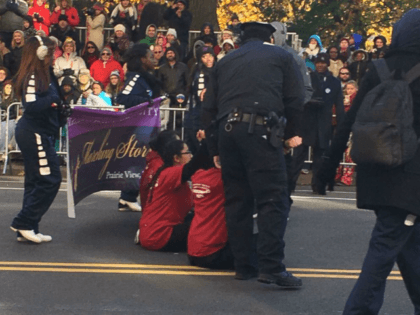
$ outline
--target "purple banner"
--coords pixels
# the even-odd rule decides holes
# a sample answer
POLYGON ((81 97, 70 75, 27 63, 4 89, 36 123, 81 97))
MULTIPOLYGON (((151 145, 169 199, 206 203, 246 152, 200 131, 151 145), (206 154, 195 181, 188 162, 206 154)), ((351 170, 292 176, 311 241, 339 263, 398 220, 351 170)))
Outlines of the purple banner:
POLYGON ((161 98, 154 100, 153 104, 144 103, 121 112, 77 107, 73 109, 73 114, 68 120, 69 152, 69 163, 74 202, 76 204, 89 195, 102 190, 138 190, 140 177, 145 165, 145 158, 149 150, 148 144, 151 138, 157 134, 160 121, 159 107, 161 98))

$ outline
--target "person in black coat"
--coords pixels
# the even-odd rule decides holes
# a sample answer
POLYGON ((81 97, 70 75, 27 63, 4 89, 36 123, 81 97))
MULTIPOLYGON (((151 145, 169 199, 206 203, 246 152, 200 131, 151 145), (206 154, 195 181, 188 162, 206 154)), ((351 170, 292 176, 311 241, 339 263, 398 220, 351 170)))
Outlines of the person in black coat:
MULTIPOLYGON (((386 280, 396 261, 415 309, 414 315, 420 314, 420 221, 418 217, 410 227, 404 223, 409 214, 420 216, 420 148, 412 160, 405 164, 391 169, 373 165, 357 165, 357 208, 374 210, 377 218, 367 254, 364 261, 361 274, 346 304, 343 315, 358 314, 378 314, 383 301, 386 280)), ((407 72, 420 62, 420 9, 413 9, 404 15, 400 21, 395 24, 390 49, 386 54, 385 59, 390 71, 407 72)), ((339 128, 320 170, 316 175, 316 186, 321 193, 325 194, 325 184, 335 175, 335 171, 345 149, 357 113, 366 94, 381 83, 375 66, 371 65, 363 80, 358 93, 342 124, 339 128)), ((413 97, 413 112, 414 120, 413 127, 420 138, 420 78, 410 84, 413 97)))
POLYGON ((176 0, 175 3, 164 12, 163 18, 168 21, 169 28, 174 28, 176 31, 178 36, 177 36, 181 44, 182 49, 182 53, 180 56, 180 61, 184 60, 187 49, 189 42, 189 32, 192 21, 192 14, 188 10, 188 0, 176 0))
MULTIPOLYGON (((329 144, 332 137, 332 124, 333 106, 335 105, 336 109, 337 125, 341 122, 344 115, 343 95, 340 81, 336 78, 328 71, 329 61, 329 57, 327 53, 319 53, 315 60, 316 71, 310 73, 312 85, 314 91, 311 100, 305 105, 301 125, 301 134, 303 145, 294 150, 293 173, 293 177, 289 179, 289 189, 293 191, 305 160, 308 156, 308 148, 311 147, 313 160, 312 170, 315 174, 322 162, 322 157, 325 151, 329 148, 329 144)), ((313 186, 313 193, 317 193, 313 186)))

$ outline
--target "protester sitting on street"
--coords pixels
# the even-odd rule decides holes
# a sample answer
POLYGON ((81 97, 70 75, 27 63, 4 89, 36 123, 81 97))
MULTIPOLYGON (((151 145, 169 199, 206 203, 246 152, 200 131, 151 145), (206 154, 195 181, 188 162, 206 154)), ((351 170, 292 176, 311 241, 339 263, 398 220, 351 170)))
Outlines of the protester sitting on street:
POLYGON ((120 74, 118 70, 111 72, 110 79, 110 81, 105 91, 109 96, 111 99, 112 105, 116 105, 118 104, 116 100, 117 96, 122 90, 124 86, 123 82, 120 78, 120 74))
POLYGON ((33 26, 33 18, 30 16, 28 15, 24 17, 23 22, 23 26, 21 30, 23 31, 25 40, 29 39, 30 37, 35 36, 37 31, 35 29, 33 26))
POLYGON ((9 70, 12 76, 14 76, 17 72, 20 66, 23 48, 25 43, 24 34, 21 30, 16 30, 13 34, 13 39, 11 45, 11 62, 9 70))
POLYGON ((88 41, 85 46, 82 55, 82 57, 88 69, 90 69, 91 66, 95 61, 100 59, 100 51, 96 45, 93 41, 88 41))
POLYGON ((76 51, 80 51, 80 46, 79 37, 76 31, 72 29, 72 28, 69 24, 67 15, 60 15, 58 19, 58 24, 54 25, 54 26, 50 34, 52 36, 56 37, 60 42, 64 43, 68 37, 72 38, 75 41, 76 45, 76 51))
POLYGON ((53 11, 50 18, 51 24, 58 24, 60 20, 61 17, 65 16, 67 21, 68 21, 69 26, 73 28, 79 25, 80 19, 77 10, 73 7, 72 6, 72 0, 56 0, 56 6, 53 11))
MULTIPOLYGON (((337 170, 337 173, 335 179, 337 185, 345 185, 350 186, 353 181, 353 175, 355 167, 350 165, 340 165, 337 170)), ((358 90, 358 85, 356 81, 351 80, 346 83, 344 98, 344 110, 346 113, 350 109, 353 102, 357 94, 358 90)), ((345 163, 353 163, 350 155, 351 143, 351 135, 350 137, 348 147, 345 152, 345 163)))
POLYGON ((234 258, 228 242, 228 236, 227 232, 225 210, 224 206, 225 202, 224 189, 221 170, 215 167, 211 157, 207 156, 207 169, 199 169, 192 177, 192 190, 194 198, 194 216, 192 220, 188 236, 188 258, 191 265, 201 267, 215 269, 234 269, 234 258))
POLYGON ((85 11, 87 15, 86 22, 87 30, 86 34, 86 38, 87 42, 94 42, 97 47, 97 49, 102 50, 104 43, 104 27, 106 20, 106 16, 104 10, 104 6, 101 2, 96 2, 92 8, 85 11))
MULTIPOLYGON (((126 78, 126 83, 121 93, 116 97, 117 104, 124 105, 126 109, 133 107, 142 103, 147 102, 159 95, 160 86, 154 75, 150 74, 150 71, 153 71, 155 66, 155 61, 151 52, 147 44, 134 44, 125 55, 127 63, 127 68, 128 72, 126 78)), ((122 190, 118 206, 118 211, 125 211, 129 210, 136 211, 141 211, 141 208, 137 201, 139 190, 122 190)))
POLYGON ((337 47, 333 46, 327 50, 328 55, 329 53, 330 61, 330 65, 328 68, 329 72, 330 71, 334 77, 338 77, 339 75, 340 69, 344 66, 343 61, 339 58, 338 49, 337 47))
POLYGON ((75 84, 73 79, 69 76, 65 76, 62 81, 61 84, 61 92, 63 96, 66 103, 69 104, 77 104, 78 101, 81 95, 81 93, 75 88, 75 84))
POLYGON ((110 24, 114 27, 121 24, 125 27, 125 32, 128 36, 131 41, 132 39, 132 35, 135 30, 137 22, 137 11, 134 4, 131 4, 129 0, 121 0, 119 4, 115 7, 111 14, 110 24))
POLYGON ((139 240, 142 247, 149 250, 170 251, 177 252, 186 251, 189 228, 193 214, 191 212, 193 205, 193 197, 188 182, 192 175, 194 175, 198 169, 204 166, 208 158, 208 152, 205 144, 202 145, 196 155, 192 157, 187 145, 182 140, 174 140, 165 146, 162 158, 164 163, 157 171, 149 185, 150 191, 139 224, 139 240))
POLYGON ((8 143, 10 144, 11 139, 14 137, 15 131, 16 122, 17 114, 17 106, 12 106, 9 110, 9 114, 7 115, 8 108, 11 104, 19 101, 14 95, 13 87, 11 81, 6 81, 3 85, 1 92, 1 96, 0 105, 1 110, 4 111, 5 115, 1 117, 1 123, 0 146, 0 157, 5 152, 6 138, 6 129, 8 132, 8 143), (8 122, 6 121, 8 117, 8 122))
POLYGON ((160 132, 156 138, 150 141, 149 145, 151 150, 149 152, 146 157, 146 165, 141 177, 140 182, 140 197, 141 207, 144 208, 148 199, 150 189, 149 185, 157 171, 164 163, 162 159, 163 153, 164 148, 166 144, 174 140, 179 140, 179 138, 175 131, 169 130, 165 130, 160 132))
POLYGON ((139 43, 144 43, 148 45, 150 47, 156 44, 157 34, 157 30, 156 25, 152 24, 148 26, 146 30, 146 37, 139 41, 139 43))
POLYGON ((129 36, 125 33, 126 29, 124 25, 120 24, 119 24, 114 27, 114 29, 115 33, 113 34, 108 38, 105 46, 110 47, 113 53, 113 56, 114 60, 120 62, 121 66, 123 63, 123 56, 125 52, 129 49, 130 45, 130 41, 129 36))
POLYGON ((124 73, 121 64, 113 59, 112 52, 110 48, 104 47, 101 52, 101 59, 96 61, 91 65, 90 72, 92 78, 96 81, 102 82, 103 86, 107 86, 109 82, 110 75, 113 71, 118 70, 120 74, 120 78, 124 73))
POLYGON ((75 83, 80 70, 83 69, 87 69, 86 65, 83 59, 77 56, 76 49, 76 45, 73 39, 69 37, 65 41, 62 47, 64 52, 63 55, 55 60, 54 67, 54 74, 58 80, 59 85, 65 76, 69 76, 73 79, 74 83, 75 83))
POLYGON ((44 31, 46 36, 50 35, 49 34, 49 28, 51 25, 50 16, 51 14, 48 8, 46 8, 46 0, 35 0, 33 1, 33 5, 29 10, 27 14, 33 18, 33 26, 35 30, 42 30, 44 31))

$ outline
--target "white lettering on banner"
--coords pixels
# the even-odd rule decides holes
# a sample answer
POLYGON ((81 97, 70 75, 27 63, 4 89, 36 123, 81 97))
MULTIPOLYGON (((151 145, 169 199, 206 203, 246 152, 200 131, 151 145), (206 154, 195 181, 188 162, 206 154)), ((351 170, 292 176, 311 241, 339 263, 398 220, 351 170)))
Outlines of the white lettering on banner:
POLYGON ((120 172, 106 172, 106 179, 115 179, 124 178, 124 174, 120 172))
POLYGON ((124 173, 127 179, 128 178, 139 178, 141 177, 141 173, 134 173, 130 171, 124 171, 124 173))

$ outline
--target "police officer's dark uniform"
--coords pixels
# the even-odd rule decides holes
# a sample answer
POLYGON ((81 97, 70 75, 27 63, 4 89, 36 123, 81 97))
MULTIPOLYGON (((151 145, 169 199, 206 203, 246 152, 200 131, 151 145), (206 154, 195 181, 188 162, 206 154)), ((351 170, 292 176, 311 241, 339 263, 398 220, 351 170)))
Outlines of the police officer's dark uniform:
POLYGON ((236 279, 248 279, 257 275, 257 267, 251 263, 254 200, 258 210, 258 265, 260 282, 273 283, 283 286, 302 286, 302 281, 287 272, 282 262, 284 255, 284 236, 289 209, 286 172, 282 146, 283 116, 287 119, 286 139, 297 134, 297 127, 303 106, 304 93, 303 80, 292 55, 280 47, 267 43, 275 29, 270 24, 254 22, 242 24, 243 34, 243 43, 240 48, 224 57, 217 65, 209 83, 205 96, 202 118, 209 142, 218 143, 218 148, 212 147, 212 155, 220 157, 226 200, 225 206, 229 239, 235 259, 236 279))

